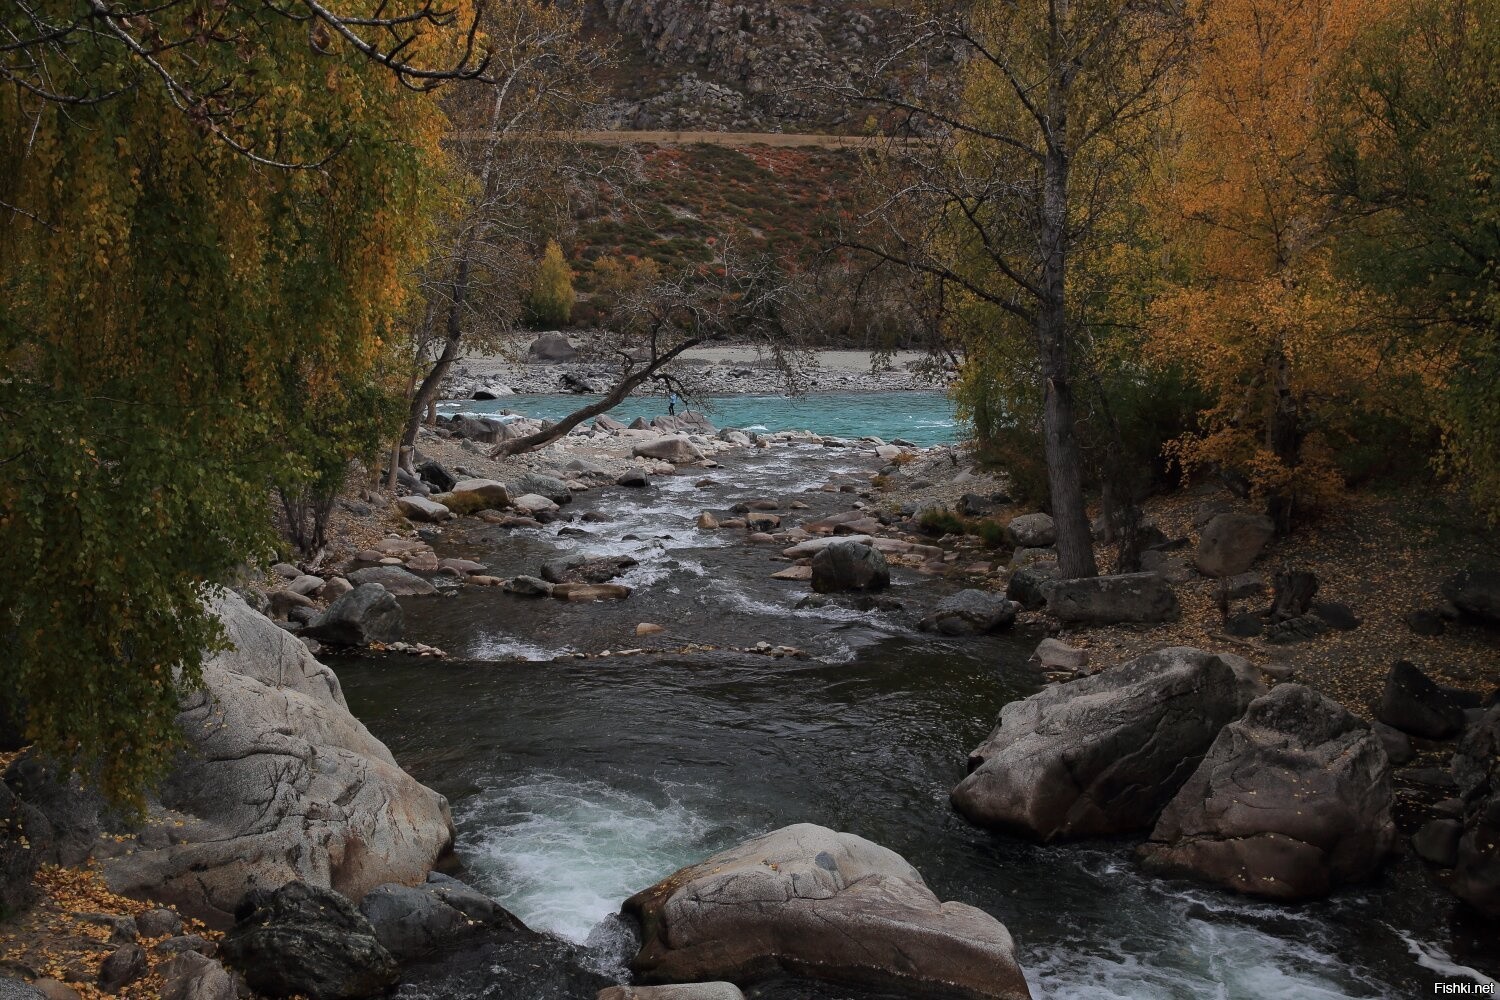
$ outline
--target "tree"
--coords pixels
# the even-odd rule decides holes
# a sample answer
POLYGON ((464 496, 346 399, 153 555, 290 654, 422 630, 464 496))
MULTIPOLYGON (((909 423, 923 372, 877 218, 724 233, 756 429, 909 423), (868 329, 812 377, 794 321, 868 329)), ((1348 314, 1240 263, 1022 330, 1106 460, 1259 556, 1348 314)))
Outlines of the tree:
POLYGON ((1329 505, 1343 484, 1335 457, 1358 415, 1380 405, 1399 406, 1411 361, 1382 352, 1374 298, 1335 273, 1329 248, 1337 219, 1319 179, 1319 126, 1328 73, 1359 29, 1377 17, 1383 0, 1217 0, 1202 7, 1203 28, 1186 94, 1176 109, 1181 136, 1162 175, 1158 215, 1172 253, 1168 286, 1154 304, 1150 356, 1180 363, 1212 399, 1199 431, 1175 442, 1173 451, 1188 467, 1218 467, 1264 498, 1280 532, 1289 531, 1295 518, 1329 505))
POLYGON ((563 256, 562 250, 556 239, 549 239, 535 273, 527 297, 527 311, 532 323, 540 328, 554 328, 567 324, 575 301, 571 271, 563 256))
POLYGON ((982 305, 993 321, 985 336, 1030 343, 1053 518, 1057 524, 1060 574, 1069 577, 1093 576, 1097 571, 1083 486, 1083 459, 1077 431, 1079 385, 1075 354, 1079 332, 1089 323, 1088 301, 1073 284, 1082 267, 1109 247, 1098 228, 1120 191, 1113 181, 1151 143, 1159 116, 1171 96, 1168 84, 1186 49, 1189 24, 1174 0, 982 0, 936 7, 915 17, 898 55, 875 68, 875 86, 852 94, 898 118, 897 138, 907 140, 884 151, 875 172, 888 195, 844 237, 844 244, 950 285, 953 299, 982 305), (956 85, 945 88, 937 79, 957 65, 956 85))
POLYGON ((1418 364, 1425 405, 1413 408, 1414 414, 1430 414, 1441 430, 1440 467, 1468 481, 1476 501, 1493 518, 1500 519, 1500 200, 1494 189, 1500 170, 1500 110, 1493 91, 1500 68, 1500 4, 1493 0, 1423 0, 1377 23, 1356 39, 1334 78, 1323 148, 1328 181, 1341 215, 1349 221, 1336 242, 1337 260, 1346 275, 1373 290, 1396 337, 1391 347, 1418 364))
POLYGON ((614 339, 607 347, 621 359, 618 377, 599 401, 585 406, 536 433, 502 442, 491 454, 496 457, 534 450, 565 435, 584 421, 608 412, 648 381, 659 380, 675 390, 684 388, 665 369, 688 349, 715 340, 762 343, 771 353, 784 373, 792 372, 790 357, 797 334, 801 312, 795 284, 769 259, 744 259, 728 244, 722 244, 721 258, 713 265, 663 275, 653 262, 633 269, 627 276, 617 277, 613 291, 618 297, 607 335, 614 339))
POLYGON ((202 658, 222 637, 202 601, 209 588, 272 549, 265 491, 305 463, 306 422, 374 384, 412 297, 411 277, 431 241, 430 219, 449 194, 441 185, 445 120, 405 57, 451 67, 464 56, 466 33, 423 18, 381 28, 391 9, 374 1, 347 4, 349 21, 238 0, 208 5, 169 2, 141 9, 71 5, 62 21, 17 3, 0 15, 14 44, 5 46, 0 125, 0 443, 0 689, 26 700, 28 732, 42 752, 77 765, 116 797, 133 798, 172 759, 181 689, 198 684, 202 658), (421 24, 430 29, 393 54, 348 40, 339 28, 353 24, 377 38, 421 24))

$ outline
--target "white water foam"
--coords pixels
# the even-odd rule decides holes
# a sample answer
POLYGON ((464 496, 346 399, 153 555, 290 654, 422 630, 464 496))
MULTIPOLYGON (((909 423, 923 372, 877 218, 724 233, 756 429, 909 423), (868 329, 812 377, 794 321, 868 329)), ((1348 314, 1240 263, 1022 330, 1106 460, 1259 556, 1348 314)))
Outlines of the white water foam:
POLYGON ((507 636, 481 636, 472 654, 473 658, 479 660, 545 662, 573 653, 572 647, 549 649, 507 636))
POLYGON ((672 787, 662 785, 654 797, 628 792, 596 780, 541 773, 524 776, 519 782, 491 788, 474 797, 461 816, 458 829, 472 832, 460 838, 459 849, 483 886, 528 925, 582 944, 601 920, 616 912, 625 898, 705 854, 702 839, 710 824, 679 801, 672 787))
POLYGON ((1496 980, 1473 968, 1458 964, 1439 946, 1419 942, 1410 933, 1392 927, 1393 932, 1403 941, 1416 959, 1418 965, 1435 973, 1442 979, 1461 979, 1492 987, 1500 987, 1496 980))

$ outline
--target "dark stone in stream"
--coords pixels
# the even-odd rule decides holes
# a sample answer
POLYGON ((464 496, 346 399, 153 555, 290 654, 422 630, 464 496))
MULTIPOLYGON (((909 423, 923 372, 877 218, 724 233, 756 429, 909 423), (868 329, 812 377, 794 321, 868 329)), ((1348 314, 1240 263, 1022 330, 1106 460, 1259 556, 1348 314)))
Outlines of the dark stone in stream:
POLYGON ((598 557, 574 556, 562 559, 550 560, 541 566, 540 574, 543 580, 555 584, 576 583, 601 584, 615 579, 639 563, 631 557, 598 557))
POLYGON ((329 608, 310 623, 304 633, 307 637, 332 645, 353 647, 398 641, 402 635, 404 614, 399 602, 379 583, 364 583, 337 598, 329 608))
POLYGON ((456 477, 435 460, 429 459, 419 464, 416 468, 417 473, 423 481, 429 484, 438 492, 446 493, 452 490, 458 481, 456 477))
POLYGON ((400 971, 391 953, 378 942, 371 922, 343 896, 332 890, 293 881, 274 891, 252 890, 236 909, 236 923, 223 940, 220 951, 226 962, 240 971, 252 989, 269 997, 307 996, 313 1000, 358 1000, 378 994, 396 983, 400 971))
POLYGON ((967 589, 951 595, 940 601, 918 626, 925 631, 933 631, 952 636, 983 634, 998 631, 1013 625, 1020 605, 1000 595, 975 589, 967 589))
POLYGON ((871 546, 851 541, 830 544, 817 552, 812 561, 812 590, 822 593, 856 590, 875 591, 884 589, 890 585, 890 571, 884 555, 871 546))

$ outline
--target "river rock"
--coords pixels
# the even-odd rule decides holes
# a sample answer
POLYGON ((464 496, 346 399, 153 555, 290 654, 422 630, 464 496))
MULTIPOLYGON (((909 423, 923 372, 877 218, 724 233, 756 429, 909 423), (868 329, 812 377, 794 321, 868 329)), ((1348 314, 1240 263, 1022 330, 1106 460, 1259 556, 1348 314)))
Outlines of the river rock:
POLYGON ((1175 595, 1165 579, 1153 572, 1118 575, 1048 581, 1042 588, 1048 612, 1062 621, 1070 623, 1103 624, 1126 622, 1161 622, 1177 617, 1179 605, 1175 595))
POLYGON ((564 334, 558 332, 542 333, 528 348, 528 358, 535 362, 551 364, 576 361, 579 357, 579 351, 564 334))
POLYGON ((1462 614, 1493 627, 1500 626, 1500 570, 1466 570, 1455 575, 1442 585, 1442 593, 1462 614))
POLYGON ((338 598, 303 631, 306 637, 337 646, 364 646, 374 643, 392 643, 400 640, 404 623, 404 612, 394 596, 378 583, 363 583, 338 598))
POLYGON ((1046 605, 1045 587, 1056 578, 1056 563, 1042 563, 1025 566, 1015 570, 1008 579, 1006 589, 1006 596, 1028 610, 1038 610, 1046 605))
POLYGON ((605 414, 594 419, 592 427, 596 431, 606 433, 617 433, 626 429, 626 425, 618 420, 605 414))
POLYGON ((1071 646, 1055 638, 1048 637, 1042 640, 1033 652, 1033 657, 1044 669, 1082 671, 1086 670, 1089 662, 1089 654, 1087 650, 1071 646))
POLYGON ((100 990, 106 993, 116 993, 125 986, 135 982, 146 975, 149 967, 146 953, 138 944, 131 943, 120 946, 110 953, 101 964, 97 979, 97 984, 100 990))
POLYGON ((1013 546, 1021 548, 1045 548, 1056 544, 1056 531, 1054 519, 1045 513, 1035 513, 1017 517, 1011 520, 1007 527, 1007 532, 1013 546))
POLYGON ((1409 661, 1399 661, 1391 668, 1375 716, 1382 722, 1411 735, 1429 739, 1447 739, 1457 734, 1464 726, 1463 709, 1448 692, 1433 681, 1409 661))
POLYGON ((701 461, 705 458, 703 452, 683 435, 671 435, 636 445, 632 452, 635 457, 643 457, 669 462, 675 465, 692 464, 701 461))
POLYGON ((327 580, 317 594, 318 598, 326 602, 332 602, 341 596, 348 593, 353 589, 353 585, 348 579, 335 575, 327 580))
POLYGON ((572 490, 561 479, 536 473, 527 473, 515 480, 509 492, 520 495, 533 494, 543 496, 561 506, 573 502, 572 490))
POLYGON ((845 544, 874 545, 877 540, 867 535, 854 535, 856 536, 814 538, 799 542, 782 550, 782 555, 795 559, 813 556, 832 545, 845 544))
POLYGON ((616 481, 616 485, 628 488, 644 488, 648 486, 648 478, 645 472, 639 469, 631 469, 623 473, 616 481))
POLYGON ((429 484, 438 492, 447 492, 452 490, 458 479, 440 463, 434 460, 429 459, 423 461, 416 466, 416 471, 420 479, 429 484))
POLYGON ((1198 878, 1244 894, 1282 900, 1324 897, 1335 887, 1369 878, 1391 853, 1395 840, 1390 763, 1370 727, 1334 702, 1301 684, 1285 683, 1251 703, 1243 717, 1224 726, 1207 755, 1162 814, 1139 856, 1153 870, 1198 878))
POLYGON ((1463 824, 1453 819, 1441 818, 1425 823, 1412 837, 1412 849, 1422 860, 1441 868, 1452 868, 1457 862, 1459 844, 1464 832, 1463 824))
POLYGON ((424 596, 437 593, 436 588, 428 581, 399 566, 376 566, 363 568, 349 572, 348 577, 357 586, 368 584, 378 584, 394 596, 424 596))
POLYGON ((348 899, 334 891, 293 881, 273 891, 258 889, 248 894, 236 910, 236 924, 225 936, 220 948, 225 961, 240 971, 251 989, 270 997, 306 996, 314 1000, 357 1000, 379 994, 396 983, 400 971, 392 955, 377 941, 373 927, 348 899))
POLYGON ((718 530, 720 527, 720 523, 714 515, 708 511, 702 511, 695 522, 697 528, 701 530, 718 530))
POLYGON ((1237 513, 1216 514, 1203 528, 1195 558, 1195 564, 1199 572, 1211 577, 1230 577, 1247 571, 1276 532, 1274 523, 1268 516, 1237 513))
POLYGON ((551 584, 583 583, 592 584, 603 584, 615 579, 639 563, 634 558, 626 556, 610 556, 594 557, 579 555, 545 562, 540 569, 541 578, 551 584))
POLYGON ((425 885, 414 887, 398 884, 388 884, 377 887, 366 894, 359 904, 359 910, 370 923, 376 940, 399 962, 406 962, 432 952, 445 942, 473 929, 473 924, 464 914, 441 899, 425 885))
POLYGON ((918 625, 923 631, 934 631, 951 636, 982 634, 998 631, 1013 625, 1020 606, 1001 595, 975 589, 966 589, 942 599, 918 625))
POLYGON ((600 991, 595 1000, 745 1000, 744 994, 732 983, 712 982, 657 986, 613 986, 600 991))
POLYGON ((869 545, 851 541, 841 541, 824 548, 813 556, 811 583, 812 589, 820 594, 854 590, 863 591, 876 591, 885 589, 890 583, 889 567, 883 554, 869 545))
POLYGON ((153 822, 174 827, 174 842, 150 849, 145 845, 104 862, 104 875, 113 891, 175 904, 180 911, 223 923, 248 890, 302 880, 358 898, 378 884, 418 881, 451 846, 453 833, 446 799, 414 781, 347 708, 335 673, 312 657, 300 641, 251 609, 233 593, 221 593, 211 605, 224 625, 229 646, 204 662, 202 689, 186 694, 178 721, 188 745, 157 790, 161 817, 153 806, 153 822))
POLYGON ((193 951, 183 951, 159 967, 158 971, 163 981, 161 1000, 236 1000, 238 993, 232 978, 219 962, 193 951))
POLYGON ((896 853, 856 836, 804 823, 774 831, 680 871, 626 901, 623 910, 637 919, 643 930, 642 946, 630 966, 647 983, 724 979, 742 982, 784 972, 823 979, 869 984, 906 993, 936 992, 969 999, 1018 1000, 1030 997, 1006 928, 987 913, 962 903, 941 903, 911 866, 896 853))
POLYGON ((551 596, 553 584, 535 577, 525 575, 512 578, 503 585, 505 592, 521 596, 546 597, 551 596))
POLYGON ((555 512, 559 509, 557 504, 551 500, 538 494, 526 494, 513 499, 512 506, 521 514, 534 517, 539 514, 547 514, 555 512))
POLYGON ((401 514, 410 520, 425 523, 439 523, 448 519, 453 515, 450 509, 442 504, 421 496, 404 496, 396 500, 396 505, 401 514))
POLYGON ((1480 720, 1467 731, 1454 758, 1453 769, 1462 803, 1463 832, 1458 845, 1452 888, 1454 893, 1491 919, 1500 919, 1500 703, 1489 707, 1480 720))
POLYGON ((630 587, 618 584, 606 583, 561 583, 553 586, 550 594, 553 598, 574 602, 589 602, 605 600, 617 600, 627 598, 632 592, 630 587))
POLYGON ((1264 690, 1247 660, 1185 647, 1172 647, 1150 653, 1085 678, 1049 687, 1002 708, 996 728, 969 757, 969 774, 952 792, 953 805, 978 825, 1010 831, 1041 841, 1112 835, 1148 828, 1204 756, 1224 725, 1240 716, 1251 701, 1264 690))

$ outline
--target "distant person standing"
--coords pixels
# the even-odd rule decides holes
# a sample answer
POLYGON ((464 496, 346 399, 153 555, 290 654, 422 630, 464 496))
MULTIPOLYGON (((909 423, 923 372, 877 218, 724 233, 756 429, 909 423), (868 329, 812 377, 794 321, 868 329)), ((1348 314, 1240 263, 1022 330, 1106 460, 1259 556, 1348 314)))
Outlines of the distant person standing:
POLYGON ((675 391, 670 391, 668 398, 668 416, 675 416, 675 411, 679 401, 679 397, 675 391))

